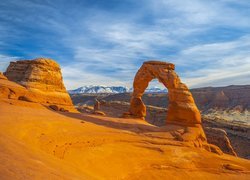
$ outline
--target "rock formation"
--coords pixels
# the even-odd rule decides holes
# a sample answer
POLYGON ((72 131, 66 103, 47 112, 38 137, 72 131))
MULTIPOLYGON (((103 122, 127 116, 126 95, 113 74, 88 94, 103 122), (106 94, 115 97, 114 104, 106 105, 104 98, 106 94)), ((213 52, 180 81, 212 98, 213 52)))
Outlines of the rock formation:
POLYGON ((217 146, 225 153, 232 155, 237 156, 237 155, 232 146, 231 145, 230 141, 225 130, 218 128, 205 127, 204 131, 205 130, 208 142, 209 143, 213 144, 217 146))
POLYGON ((99 111, 100 109, 100 101, 97 99, 95 99, 94 107, 94 111, 99 111))
MULTIPOLYGON (((237 156, 250 159, 250 154, 249 150, 250 144, 250 127, 245 123, 238 123, 234 121, 232 122, 233 119, 239 120, 247 122, 250 108, 250 85, 243 85, 241 86, 213 87, 199 88, 190 90, 194 98, 199 110, 203 110, 203 114, 202 125, 207 135, 207 141, 220 147, 224 153, 228 153, 227 147, 225 149, 214 141, 211 141, 215 138, 218 139, 215 131, 208 132, 210 131, 206 127, 218 128, 226 131, 227 136, 234 151, 236 152, 237 156), (230 104, 225 104, 222 111, 217 110, 218 106, 214 106, 214 98, 218 91, 223 91, 230 100, 230 104), (235 109, 240 106, 244 108, 242 113, 241 108, 235 109), (242 116, 238 116, 240 112, 242 116), (223 119, 226 117, 231 119, 223 119), (215 135, 210 136, 211 133, 215 135), (213 109, 216 111, 211 111, 213 109)), ((101 98, 101 111, 105 112, 107 116, 116 117, 121 117, 123 113, 129 109, 130 105, 130 99, 131 97, 129 93, 124 93, 120 94, 110 94, 106 95, 102 94, 75 94, 70 96, 76 106, 80 105, 79 110, 85 112, 90 113, 86 106, 90 104, 94 104, 94 98, 101 98)), ((146 106, 147 112, 145 120, 149 123, 158 126, 164 126, 166 123, 166 116, 167 112, 166 108, 168 105, 168 101, 165 93, 149 94, 145 92, 142 98, 142 100, 146 106)), ((226 139, 227 138, 223 138, 223 145, 226 139)), ((91 107, 91 113, 94 108, 91 107)))
POLYGON ((71 99, 64 86, 60 66, 56 62, 51 59, 40 58, 32 60, 24 60, 13 62, 11 62, 4 74, 8 79, 8 84, 0 83, 0 89, 5 92, 7 98, 22 100, 31 102, 35 102, 49 104, 53 104, 65 106, 69 106, 73 107, 71 99))
POLYGON ((32 89, 32 88, 47 92, 66 92, 66 90, 63 84, 61 70, 58 64, 53 60, 52 59, 38 58, 39 59, 29 60, 24 60, 15 62, 11 62, 6 71, 4 74, 11 81, 13 81, 30 89, 32 89))
POLYGON ((141 67, 138 71, 134 79, 133 88, 134 89, 130 103, 129 113, 124 113, 124 117, 128 117, 144 119, 146 115, 146 107, 142 100, 142 96, 150 81, 156 78, 168 89, 168 94, 169 102, 166 123, 170 125, 177 125, 182 126, 183 130, 173 130, 171 134, 175 139, 179 141, 183 141, 188 143, 192 146, 198 147, 202 147, 207 150, 219 154, 223 154, 221 150, 217 146, 207 143, 206 136, 201 125, 201 116, 199 111, 189 90, 186 85, 182 83, 180 79, 174 70, 175 68, 174 64, 164 62, 156 61, 148 61, 143 63, 141 67))
POLYGON ((2 74, 0 74, 0 97, 3 98, 14 99, 18 99, 20 97, 26 95, 24 94, 28 94, 28 90, 24 87, 14 82, 10 81, 2 74))
POLYGON ((197 124, 201 124, 201 118, 200 113, 198 109, 195 104, 193 97, 186 85, 181 82, 180 79, 174 70, 175 68, 174 64, 164 62, 156 61, 148 61, 143 63, 142 67, 139 69, 134 79, 133 87, 134 91, 131 99, 131 103, 129 111, 129 115, 133 117, 140 118, 144 118, 146 114, 146 108, 141 98, 150 81, 156 78, 168 89, 169 95, 169 101, 167 117, 167 123, 183 125, 193 126, 197 124))

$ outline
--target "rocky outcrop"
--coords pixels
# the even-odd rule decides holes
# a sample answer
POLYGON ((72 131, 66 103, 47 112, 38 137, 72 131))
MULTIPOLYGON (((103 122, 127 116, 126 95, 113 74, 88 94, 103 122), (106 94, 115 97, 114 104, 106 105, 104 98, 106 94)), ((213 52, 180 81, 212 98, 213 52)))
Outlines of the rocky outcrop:
MULTIPOLYGON (((213 128, 222 129, 226 132, 227 136, 230 140, 230 143, 234 151, 236 152, 237 156, 242 157, 248 159, 250 159, 250 153, 249 149, 250 145, 250 126, 248 125, 242 124, 238 124, 228 121, 226 121, 222 119, 216 119, 212 118, 212 119, 203 117, 202 121, 203 123, 203 127, 213 127, 213 128)), ((206 135, 207 133, 206 128, 205 129, 206 135)))
POLYGON ((72 105, 71 100, 64 86, 60 67, 56 62, 50 59, 40 58, 39 59, 11 62, 4 74, 11 81, 13 81, 23 86, 28 89, 30 93, 26 94, 24 99, 34 102, 40 102, 54 104, 72 105))
POLYGON ((187 143, 191 146, 199 147, 218 154, 223 154, 221 150, 217 146, 207 143, 206 136, 201 125, 201 116, 199 111, 189 90, 186 85, 182 83, 178 75, 174 71, 175 67, 174 64, 164 62, 156 61, 148 61, 143 63, 141 67, 138 71, 134 79, 133 88, 133 93, 131 98, 129 112, 124 113, 123 117, 127 117, 144 119, 146 115, 146 107, 142 100, 142 96, 149 83, 152 79, 156 79, 164 85, 168 90, 169 105, 168 108, 166 121, 167 125, 172 126, 181 126, 182 130, 173 130, 171 133, 175 140, 180 141, 187 143))
POLYGON ((21 100, 31 102, 50 104, 73 107, 73 105, 70 97, 66 90, 64 85, 60 67, 54 60, 50 59, 42 58, 31 60, 26 60, 11 62, 4 74, 8 79, 8 83, 4 82, 0 82, 0 89, 5 92, 3 96, 9 98, 21 100))
POLYGON ((1 75, 0 82, 0 98, 17 99, 22 96, 23 96, 29 93, 27 89, 24 87, 14 82, 10 81, 3 75, 2 77, 1 75))
POLYGON ((205 131, 208 143, 213 144, 217 146, 225 153, 232 155, 237 156, 237 155, 232 146, 225 130, 219 128, 205 127, 205 131))
POLYGON ((210 109, 231 110, 239 110, 237 111, 242 112, 245 110, 249 110, 250 108, 250 85, 230 85, 232 86, 220 87, 208 87, 193 89, 191 91, 194 97, 196 103, 199 109, 203 111, 206 111, 210 109))
POLYGON ((199 111, 195 104, 193 97, 186 85, 182 83, 180 79, 174 70, 175 68, 174 64, 164 62, 156 61, 148 61, 143 63, 142 67, 139 69, 134 79, 133 88, 134 89, 131 100, 130 107, 128 115, 133 117, 145 119, 144 118, 146 115, 146 107, 142 101, 142 96, 149 83, 153 79, 157 79, 168 89, 169 95, 169 102, 167 118, 167 123, 192 126, 199 124, 201 124, 201 116, 199 111))
POLYGON ((52 59, 38 58, 39 59, 29 60, 25 60, 13 62, 11 62, 6 71, 4 74, 11 81, 13 81, 30 89, 32 89, 32 88, 47 92, 61 92, 65 93, 66 91, 63 82, 60 66, 53 60, 52 59))

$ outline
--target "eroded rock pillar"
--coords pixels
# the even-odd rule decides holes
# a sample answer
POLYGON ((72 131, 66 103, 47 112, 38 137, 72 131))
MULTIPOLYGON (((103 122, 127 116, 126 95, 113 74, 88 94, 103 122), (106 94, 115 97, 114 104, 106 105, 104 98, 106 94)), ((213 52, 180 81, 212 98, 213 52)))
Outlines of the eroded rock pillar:
MULTIPOLYGON (((169 102, 167 116, 167 120, 166 118, 167 123, 171 123, 190 126, 197 124, 201 124, 201 116, 199 111, 195 103, 192 95, 187 86, 183 83, 181 81, 179 77, 175 72, 176 71, 170 71, 167 73, 167 77, 164 75, 165 78, 160 78, 163 79, 163 83, 168 89, 168 96, 169 102)), ((159 76, 163 76, 160 73, 159 76)))
POLYGON ((142 96, 149 83, 154 77, 150 72, 149 74, 147 68, 144 64, 138 71, 134 79, 133 86, 133 92, 132 97, 130 103, 130 107, 129 112, 133 117, 143 119, 146 115, 146 107, 143 102, 142 100, 142 96))

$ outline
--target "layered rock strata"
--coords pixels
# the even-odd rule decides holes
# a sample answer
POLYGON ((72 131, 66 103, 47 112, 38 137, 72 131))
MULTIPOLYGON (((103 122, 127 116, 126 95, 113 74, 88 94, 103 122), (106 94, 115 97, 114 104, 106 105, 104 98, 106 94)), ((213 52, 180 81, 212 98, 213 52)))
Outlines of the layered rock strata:
POLYGON ((4 82, 1 82, 0 87, 2 91, 5 91, 4 96, 8 98, 40 103, 53 104, 65 106, 69 106, 73 107, 71 99, 65 88, 60 67, 54 60, 50 59, 42 58, 31 60, 24 60, 13 62, 11 62, 4 74, 8 79, 8 83, 4 82))

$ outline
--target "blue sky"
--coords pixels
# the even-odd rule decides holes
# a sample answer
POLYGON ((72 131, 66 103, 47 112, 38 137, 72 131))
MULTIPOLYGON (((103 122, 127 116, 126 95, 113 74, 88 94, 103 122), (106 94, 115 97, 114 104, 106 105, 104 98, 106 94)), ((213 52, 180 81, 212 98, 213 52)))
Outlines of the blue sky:
MULTIPOLYGON (((61 66, 67 89, 73 89, 83 85, 122 85, 131 87, 134 76, 144 60, 155 59, 176 63, 176 70, 183 82, 190 87, 215 86, 221 86, 235 84, 250 84, 250 0, 244 0, 135 0, 31 0, 0 0, 0 71, 5 71, 9 62, 18 59, 33 59, 37 57, 48 57, 56 60, 61 66)), ((155 80, 150 86, 160 85, 155 80)))

